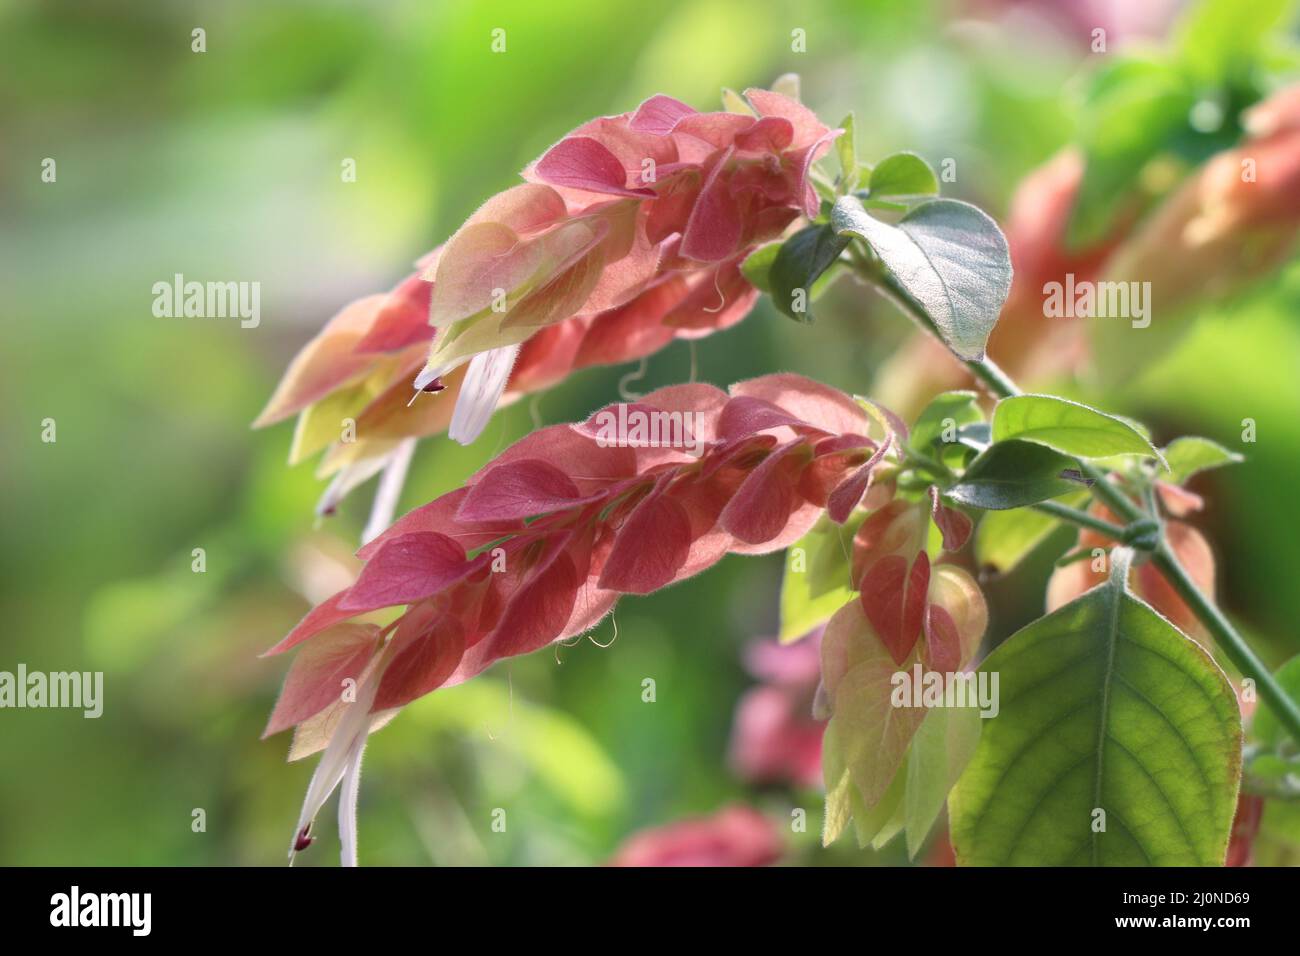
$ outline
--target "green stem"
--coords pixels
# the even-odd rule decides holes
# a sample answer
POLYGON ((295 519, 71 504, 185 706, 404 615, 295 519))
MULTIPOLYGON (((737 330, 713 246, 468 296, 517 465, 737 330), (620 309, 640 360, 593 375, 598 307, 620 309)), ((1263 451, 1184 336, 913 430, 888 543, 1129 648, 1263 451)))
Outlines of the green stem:
POLYGON ((1011 378, 989 358, 986 356, 979 359, 966 361, 967 368, 998 398, 1012 397, 1023 394, 1011 378))
POLYGON ((1126 531, 1124 527, 1097 517, 1075 508, 1053 501, 1044 501, 1032 506, 1035 510, 1096 531, 1116 541, 1123 541, 1126 531))
MULTIPOLYGON (((1162 535, 1159 547, 1152 553, 1152 561, 1215 639, 1242 674, 1253 679, 1263 700, 1286 727, 1296 742, 1300 743, 1300 706, 1288 696, 1215 603, 1201 591, 1178 561, 1162 535)), ((932 319, 921 305, 882 267, 873 262, 864 267, 859 262, 859 271, 901 309, 942 341, 932 319)), ((1143 509, 1107 480, 1104 471, 1086 462, 1081 462, 1081 472, 1092 481, 1091 492, 1127 523, 1151 517, 1143 509)), ((1016 383, 987 356, 964 361, 971 373, 997 397, 1004 398, 1023 394, 1016 383)), ((1103 531, 1091 522, 1097 520, 1080 512, 1076 515, 1059 516, 1103 531), (1086 517, 1088 522, 1078 521, 1079 516, 1086 517)), ((1111 529, 1123 536, 1124 528, 1104 522, 1111 529)), ((1039 510, 1048 510, 1049 502, 1037 506, 1039 510)))
POLYGON ((909 449, 906 457, 907 463, 913 466, 918 466, 929 472, 933 478, 952 480, 952 471, 935 459, 931 457, 909 449))
POLYGON ((1151 559, 1177 593, 1184 600, 1238 669, 1245 675, 1254 679, 1261 698, 1272 710, 1275 716, 1286 726, 1296 741, 1300 743, 1300 706, 1285 693, 1266 667, 1214 602, 1202 592, 1176 557, 1166 541, 1162 540, 1151 559))

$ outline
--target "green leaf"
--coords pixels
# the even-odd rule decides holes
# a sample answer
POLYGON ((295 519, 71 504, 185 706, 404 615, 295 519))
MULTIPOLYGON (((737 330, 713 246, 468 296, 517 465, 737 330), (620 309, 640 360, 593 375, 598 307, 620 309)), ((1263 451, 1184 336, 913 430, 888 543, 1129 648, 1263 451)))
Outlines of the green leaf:
POLYGON ((963 426, 983 421, 983 415, 978 405, 976 392, 967 390, 955 390, 942 393, 932 399, 917 417, 910 434, 909 443, 913 449, 925 453, 930 446, 943 439, 946 426, 950 424, 954 431, 953 442, 956 442, 956 430, 963 426))
MULTIPOLYGON (((989 512, 982 517, 976 530, 974 548, 977 563, 982 567, 990 567, 1000 574, 1010 571, 1051 535, 1060 524, 1060 520, 1051 515, 1029 508, 1018 508, 1009 510, 989 512)), ((1062 503, 1077 506, 1087 499, 1087 494, 1082 492, 1064 499, 1062 503)))
POLYGON ((905 802, 908 758, 905 754, 901 764, 884 796, 874 807, 867 809, 858 800, 854 819, 855 833, 859 848, 881 849, 905 828, 905 802))
POLYGON ((783 243, 779 239, 762 245, 749 254, 741 263, 741 271, 747 281, 761 291, 771 295, 770 278, 770 272, 783 243))
POLYGON ((875 198, 886 196, 915 196, 938 195, 939 183, 935 172, 921 156, 910 152, 900 152, 889 156, 876 165, 869 180, 870 197, 875 198))
POLYGON ((862 204, 865 209, 886 211, 891 212, 905 213, 911 208, 906 202, 872 199, 862 199, 862 204))
POLYGON ((948 489, 947 496, 958 503, 986 510, 1001 510, 1018 508, 1079 490, 1079 483, 1061 475, 1077 466, 1076 461, 1042 445, 1024 441, 1010 440, 992 445, 975 459, 957 484, 948 489))
POLYGON ((831 224, 840 235, 852 235, 863 239, 907 294, 925 310, 939 335, 959 357, 970 360, 982 358, 988 336, 995 323, 1010 286, 1011 266, 1005 239, 992 219, 972 205, 944 198, 919 205, 893 226, 869 216, 857 196, 842 196, 832 209, 831 224))
POLYGON ((1127 591, 1124 582, 1132 552, 1115 549, 1112 580, 1016 633, 988 657, 980 669, 1000 677, 1000 713, 986 721, 976 754, 949 799, 951 830, 959 863, 978 865, 1223 865, 1236 803, 1241 764, 1241 730, 1237 699, 1223 672, 1200 646, 1127 591))
POLYGON ((1177 484, 1183 484, 1198 472, 1242 461, 1242 456, 1209 439, 1195 436, 1186 436, 1174 440, 1162 451, 1171 474, 1170 480, 1177 484))
POLYGON ((787 642, 796 640, 827 620, 846 603, 854 599, 855 593, 850 586, 850 557, 853 537, 864 518, 864 514, 852 518, 843 528, 824 515, 813 528, 787 550, 780 597, 780 641, 787 642))
POLYGON ((1140 431, 1124 420, 1082 404, 1053 396, 1039 395, 1023 395, 1002 399, 995 408, 992 419, 992 435, 994 442, 1015 439, 1037 443, 1069 455, 1084 458, 1103 458, 1108 456, 1129 454, 1148 455, 1159 458, 1160 454, 1140 431))
POLYGON ((951 790, 974 754, 981 733, 981 719, 978 709, 970 707, 938 707, 930 710, 914 736, 906 765, 905 820, 906 840, 909 858, 914 859, 921 849, 951 790))
MULTIPOLYGON (((1266 747, 1274 748, 1290 737, 1267 704, 1260 699, 1252 724, 1252 738, 1266 747)), ((1293 700, 1300 704, 1300 656, 1296 656, 1287 661, 1276 671, 1275 676, 1283 691, 1293 700)))
POLYGON ((815 281, 833 264, 849 242, 835 233, 829 225, 810 225, 794 234, 781 245, 771 265, 768 275, 769 290, 775 305, 782 313, 800 322, 812 322, 812 316, 810 308, 815 281))
POLYGON ((838 189, 841 194, 853 191, 858 181, 859 167, 856 158, 854 138, 854 115, 851 111, 839 124, 844 131, 835 141, 835 146, 841 169, 841 174, 838 189))

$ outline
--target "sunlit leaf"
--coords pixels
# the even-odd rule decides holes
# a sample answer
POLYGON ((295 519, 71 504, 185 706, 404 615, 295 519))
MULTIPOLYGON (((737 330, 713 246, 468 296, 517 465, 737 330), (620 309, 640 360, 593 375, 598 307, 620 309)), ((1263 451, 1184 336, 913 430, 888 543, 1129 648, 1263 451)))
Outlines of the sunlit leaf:
POLYGON ((788 549, 780 597, 780 638, 783 642, 796 640, 827 620, 841 607, 855 596, 850 581, 850 552, 854 535, 864 515, 842 527, 823 517, 812 530, 788 549))
MULTIPOLYGON (((975 533, 975 557, 979 565, 1003 573, 1013 569, 1060 526, 1060 519, 1029 507, 987 512, 981 519, 975 533)), ((1086 492, 1062 499, 1063 504, 1078 505, 1087 497, 1086 492)))
POLYGON ((994 442, 1016 439, 1041 444, 1067 455, 1088 458, 1102 458, 1113 455, 1132 454, 1159 457, 1159 453, 1141 431, 1125 420, 1099 411, 1083 404, 1048 395, 1021 395, 1002 399, 994 409, 992 421, 992 437, 994 442))
POLYGON ((872 811, 885 797, 895 779, 916 730, 927 713, 922 706, 893 706, 892 693, 898 667, 865 615, 859 601, 850 601, 828 622, 821 641, 823 685, 831 715, 823 745, 824 774, 828 794, 840 787, 846 777, 858 792, 863 810, 872 811))
POLYGON ((925 310, 938 332, 951 349, 962 359, 980 359, 1010 287, 1011 265, 1006 240, 992 219, 972 205, 944 198, 919 205, 892 226, 869 215, 858 198, 850 195, 837 200, 830 220, 837 233, 862 238, 906 292, 925 310))
POLYGON ((1241 761, 1241 726, 1236 696, 1222 671, 1201 647, 1128 592, 1123 583, 1128 561, 1120 556, 1112 580, 1014 634, 985 660, 980 671, 1000 676, 1000 712, 986 722, 976 754, 950 798, 952 834, 959 863, 978 865, 1166 865, 1215 866, 1223 864, 1235 808, 1241 761))
POLYGON ((906 839, 909 857, 914 858, 921 849, 951 790, 974 754, 980 735, 982 721, 978 710, 972 707, 939 707, 931 709, 916 732, 908 758, 905 803, 906 839))
POLYGON ((891 196, 921 196, 936 195, 939 191, 938 179, 932 168, 921 156, 910 152, 901 152, 889 156, 878 163, 872 172, 869 182, 871 198, 881 198, 891 196))
POLYGON ((1177 438, 1162 451, 1171 473, 1170 481, 1176 484, 1183 484, 1194 475, 1202 471, 1242 461, 1244 457, 1209 439, 1195 436, 1177 438))

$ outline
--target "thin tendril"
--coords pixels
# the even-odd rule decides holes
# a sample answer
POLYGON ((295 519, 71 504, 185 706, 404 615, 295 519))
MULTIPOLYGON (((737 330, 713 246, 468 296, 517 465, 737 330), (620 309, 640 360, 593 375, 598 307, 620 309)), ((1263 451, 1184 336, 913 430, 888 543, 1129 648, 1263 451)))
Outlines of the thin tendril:
POLYGON ((714 287, 719 296, 720 302, 716 308, 703 307, 703 311, 710 313, 716 313, 721 311, 728 303, 719 283, 720 279, 719 271, 715 269, 714 276, 714 287))
POLYGON ((648 356, 642 358, 637 369, 624 375, 618 382, 618 391, 621 398, 626 402, 634 401, 643 396, 639 393, 633 392, 628 388, 629 383, 642 380, 646 376, 648 369, 648 356))
POLYGON ((609 641, 603 644, 598 641, 589 632, 586 636, 593 645, 602 649, 607 649, 618 639, 618 630, 616 618, 611 611, 611 621, 613 628, 613 634, 609 641))

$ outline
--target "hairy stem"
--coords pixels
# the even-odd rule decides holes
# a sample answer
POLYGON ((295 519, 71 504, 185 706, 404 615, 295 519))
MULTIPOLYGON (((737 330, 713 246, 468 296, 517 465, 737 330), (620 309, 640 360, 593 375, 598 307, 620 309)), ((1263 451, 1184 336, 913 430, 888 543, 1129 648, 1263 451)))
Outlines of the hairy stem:
POLYGON ((1036 510, 1056 517, 1069 522, 1101 533, 1116 541, 1123 541, 1127 530, 1122 526, 1090 514, 1084 511, 1054 501, 1044 501, 1032 506, 1036 510))

